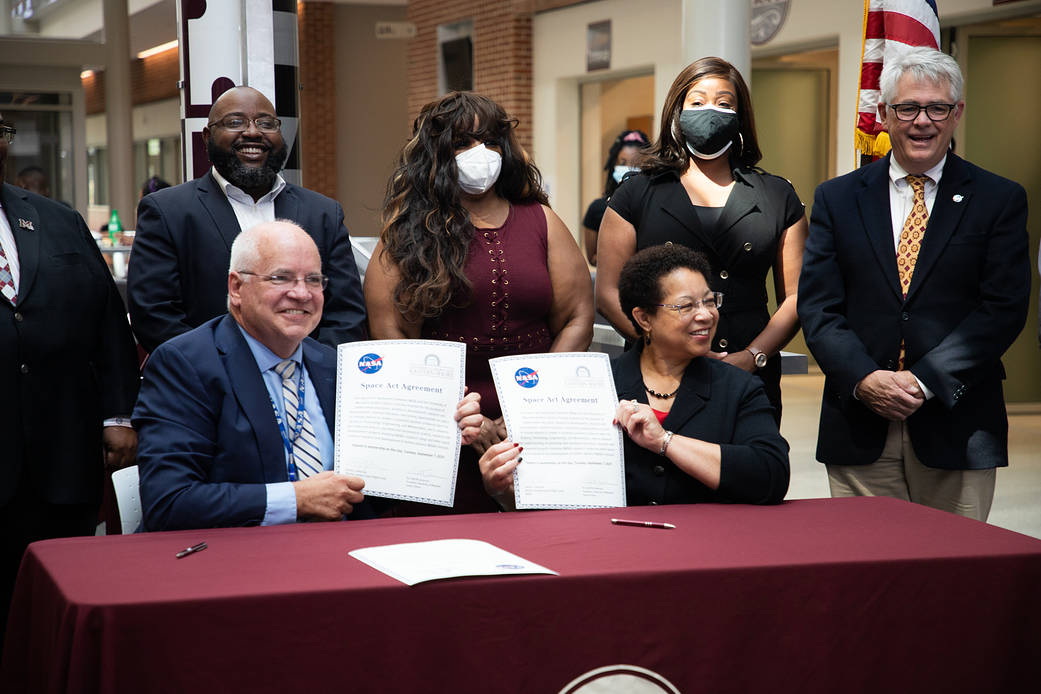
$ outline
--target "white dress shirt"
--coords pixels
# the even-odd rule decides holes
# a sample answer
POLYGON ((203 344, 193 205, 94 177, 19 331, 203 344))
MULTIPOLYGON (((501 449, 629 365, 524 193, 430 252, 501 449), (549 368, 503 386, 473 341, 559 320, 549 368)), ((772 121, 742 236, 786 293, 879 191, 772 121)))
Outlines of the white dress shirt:
MULTIPOLYGON (((897 161, 895 156, 891 156, 889 171, 889 195, 894 242, 894 249, 898 249, 901 235, 904 224, 913 207, 914 191, 905 178, 908 174, 897 161)), ((927 211, 931 216, 934 203, 936 199, 938 186, 946 159, 946 154, 938 164, 923 173, 926 177, 924 194, 927 211)), ((927 400, 932 398, 935 394, 915 375, 917 382, 927 400)))
POLYGON ((215 168, 211 166, 211 173, 228 200, 239 224, 240 230, 244 231, 262 222, 271 222, 275 220, 275 200, 287 184, 280 174, 276 174, 275 182, 270 191, 256 201, 246 192, 226 180, 215 168))

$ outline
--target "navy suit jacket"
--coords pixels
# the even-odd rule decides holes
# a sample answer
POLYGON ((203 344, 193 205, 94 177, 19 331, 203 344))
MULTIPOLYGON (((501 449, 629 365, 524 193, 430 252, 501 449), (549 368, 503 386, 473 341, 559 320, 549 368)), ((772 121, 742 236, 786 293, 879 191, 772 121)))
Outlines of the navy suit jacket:
POLYGON ((109 417, 130 415, 138 387, 136 351, 126 318, 125 307, 96 244, 79 214, 67 206, 0 182, 0 198, 16 243, 20 267, 20 283, 16 306, 0 295, 0 393, 5 401, 0 422, 0 438, 4 450, 0 457, 0 506, 11 500, 21 477, 45 500, 55 504, 100 503, 103 482, 102 421, 109 417))
MULTIPOLYGON (((127 295, 132 327, 141 345, 150 352, 167 340, 227 312, 227 279, 231 244, 241 230, 231 205, 209 172, 199 178, 146 196, 139 203, 136 233, 128 269, 127 295)), ((331 346, 364 338, 365 309, 361 286, 341 207, 335 200, 289 183, 275 199, 275 217, 296 222, 313 237, 321 256, 323 271, 329 278, 322 319, 312 337, 331 346)))
POLYGON ((889 199, 888 157, 820 185, 816 191, 800 280, 798 310, 808 346, 826 376, 816 458, 826 464, 868 464, 880 457, 889 423, 853 397, 853 387, 873 370, 896 370, 901 340, 906 346, 906 365, 935 395, 906 420, 917 458, 930 467, 949 469, 981 469, 1007 465, 1007 420, 1001 382, 1005 374, 1000 358, 1023 329, 1028 309, 1030 286, 1026 193, 1020 185, 979 168, 949 152, 906 300, 899 285, 889 199))
MULTIPOLYGON (((226 314, 161 345, 148 360, 132 422, 139 433, 138 459, 145 530, 157 530, 252 525, 262 522, 266 508, 265 484, 288 481, 285 452, 267 389, 254 358, 234 319, 226 314)), ((303 358, 330 431, 334 433, 336 365, 336 352, 330 348, 307 337, 303 343, 303 358)), ((351 518, 369 514, 357 507, 351 518)))
MULTIPOLYGON (((780 434, 761 380, 742 370, 719 360, 704 357, 693 359, 686 368, 672 406, 662 426, 676 434, 718 444, 721 448, 721 478, 718 490, 710 489, 663 456, 637 445, 623 433, 627 504, 631 506, 653 504, 716 502, 767 504, 781 502, 787 492, 790 474, 787 443, 780 434)), ((618 398, 648 404, 639 362, 641 349, 637 347, 624 353, 611 362, 618 398)))

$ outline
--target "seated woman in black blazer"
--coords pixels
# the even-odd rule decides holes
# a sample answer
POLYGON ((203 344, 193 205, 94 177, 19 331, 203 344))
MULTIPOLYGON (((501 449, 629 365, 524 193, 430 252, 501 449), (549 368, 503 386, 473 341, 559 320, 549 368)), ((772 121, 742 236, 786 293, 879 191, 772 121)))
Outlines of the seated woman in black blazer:
MULTIPOLYGON (((617 358, 612 364, 619 403, 615 419, 627 434, 624 451, 628 505, 712 502, 767 504, 782 502, 789 484, 788 444, 779 433, 761 381, 738 367, 708 357, 723 295, 709 288, 710 267, 704 256, 678 244, 647 248, 631 256, 620 273, 619 290, 621 305, 642 340, 640 345, 617 358)), ((508 440, 490 447, 479 461, 486 490, 508 506, 512 499, 512 472, 521 461, 521 448, 508 440)))

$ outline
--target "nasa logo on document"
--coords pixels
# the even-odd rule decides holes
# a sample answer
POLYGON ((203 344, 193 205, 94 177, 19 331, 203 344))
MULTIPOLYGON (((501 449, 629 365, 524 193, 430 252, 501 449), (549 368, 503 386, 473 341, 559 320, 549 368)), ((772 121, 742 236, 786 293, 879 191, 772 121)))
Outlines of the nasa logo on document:
POLYGON ((515 380, 520 387, 529 388, 534 388, 538 383, 539 379, 538 374, 535 370, 528 367, 520 367, 515 373, 515 380))
POLYGON ((362 373, 373 374, 379 371, 383 365, 382 357, 374 353, 367 353, 360 358, 358 362, 358 368, 362 373))
POLYGON ((651 670, 633 665, 617 664, 594 669, 581 675, 570 682, 561 689, 559 694, 679 694, 679 690, 663 676, 651 670))

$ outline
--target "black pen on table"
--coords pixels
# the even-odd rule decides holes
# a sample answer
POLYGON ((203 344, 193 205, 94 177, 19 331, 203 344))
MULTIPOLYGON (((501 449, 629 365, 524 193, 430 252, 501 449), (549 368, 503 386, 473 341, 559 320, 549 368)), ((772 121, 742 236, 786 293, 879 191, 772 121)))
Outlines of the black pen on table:
POLYGON ((670 523, 621 519, 617 518, 612 518, 610 523, 617 525, 652 528, 659 529, 675 529, 676 526, 670 523))
POLYGON ((176 553, 176 558, 179 559, 189 555, 206 549, 208 545, 204 540, 195 545, 186 548, 176 553))

